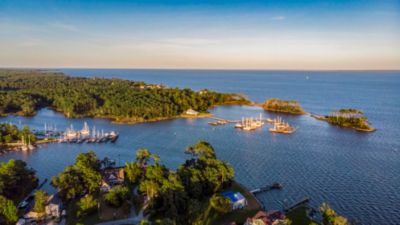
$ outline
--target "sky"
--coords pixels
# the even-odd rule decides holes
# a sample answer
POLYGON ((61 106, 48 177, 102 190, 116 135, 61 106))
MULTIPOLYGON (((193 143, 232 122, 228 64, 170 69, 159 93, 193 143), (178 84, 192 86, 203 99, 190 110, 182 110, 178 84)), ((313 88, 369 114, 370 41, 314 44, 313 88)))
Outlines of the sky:
POLYGON ((268 69, 301 70, 400 70, 400 0, 374 0, 298 1, 206 0, 202 1, 160 0, 123 1, 89 0, 43 0, 39 1, 19 0, 0 0, 0 67, 69 68, 166 68, 189 69, 268 69))

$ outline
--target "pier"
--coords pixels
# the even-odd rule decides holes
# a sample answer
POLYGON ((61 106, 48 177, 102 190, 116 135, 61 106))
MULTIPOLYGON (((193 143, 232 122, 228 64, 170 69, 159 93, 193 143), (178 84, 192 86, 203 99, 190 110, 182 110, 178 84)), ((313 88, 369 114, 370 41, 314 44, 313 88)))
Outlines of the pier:
POLYGON ((279 183, 276 182, 274 183, 273 184, 264 186, 250 191, 250 193, 255 194, 253 195, 260 193, 269 191, 274 190, 281 190, 283 187, 283 185, 279 183))

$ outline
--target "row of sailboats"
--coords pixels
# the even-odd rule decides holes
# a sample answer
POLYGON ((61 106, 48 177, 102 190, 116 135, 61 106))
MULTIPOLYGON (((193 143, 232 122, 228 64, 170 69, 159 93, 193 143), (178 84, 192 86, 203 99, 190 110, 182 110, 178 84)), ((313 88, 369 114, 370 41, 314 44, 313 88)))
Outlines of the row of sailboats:
POLYGON ((248 131, 260 128, 264 125, 264 122, 262 118, 262 115, 260 114, 259 118, 247 117, 248 118, 243 117, 241 121, 235 124, 235 128, 244 129, 242 130, 248 131))
POLYGON ((119 136, 117 132, 113 131, 112 131, 108 133, 103 131, 105 130, 96 130, 96 129, 95 125, 91 131, 89 126, 85 121, 82 129, 77 131, 74 130, 73 125, 70 125, 70 127, 66 129, 66 131, 60 136, 59 141, 61 143, 65 142, 74 143, 92 143, 109 142, 107 141, 115 142, 118 138, 119 136))
POLYGON ((260 128, 265 124, 264 121, 273 124, 273 128, 269 128, 269 131, 275 133, 279 133, 290 134, 296 131, 296 128, 293 127, 289 125, 289 123, 284 121, 281 117, 278 117, 274 119, 268 118, 265 120, 263 119, 261 113, 259 117, 260 118, 247 117, 243 117, 242 120, 235 124, 235 128, 241 129, 247 131, 255 130, 256 129, 260 128))

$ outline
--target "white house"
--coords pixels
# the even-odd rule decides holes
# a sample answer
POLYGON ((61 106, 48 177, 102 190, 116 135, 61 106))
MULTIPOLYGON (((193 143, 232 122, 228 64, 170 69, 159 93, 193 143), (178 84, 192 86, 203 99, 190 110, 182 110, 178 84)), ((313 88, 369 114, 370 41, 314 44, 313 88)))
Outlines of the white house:
POLYGON ((187 115, 191 115, 196 116, 200 113, 192 109, 188 109, 185 113, 187 115))

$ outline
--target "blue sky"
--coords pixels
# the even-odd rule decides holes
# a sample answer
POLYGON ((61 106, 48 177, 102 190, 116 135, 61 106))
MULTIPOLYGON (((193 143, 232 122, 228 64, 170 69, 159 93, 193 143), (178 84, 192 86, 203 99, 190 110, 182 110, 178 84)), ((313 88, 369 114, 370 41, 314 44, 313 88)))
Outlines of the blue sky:
POLYGON ((1 0, 0 5, 0 67, 74 67, 109 68, 195 68, 228 69, 400 69, 400 1, 350 1, 241 1, 237 0, 225 1, 148 1, 37 1, 1 0))

